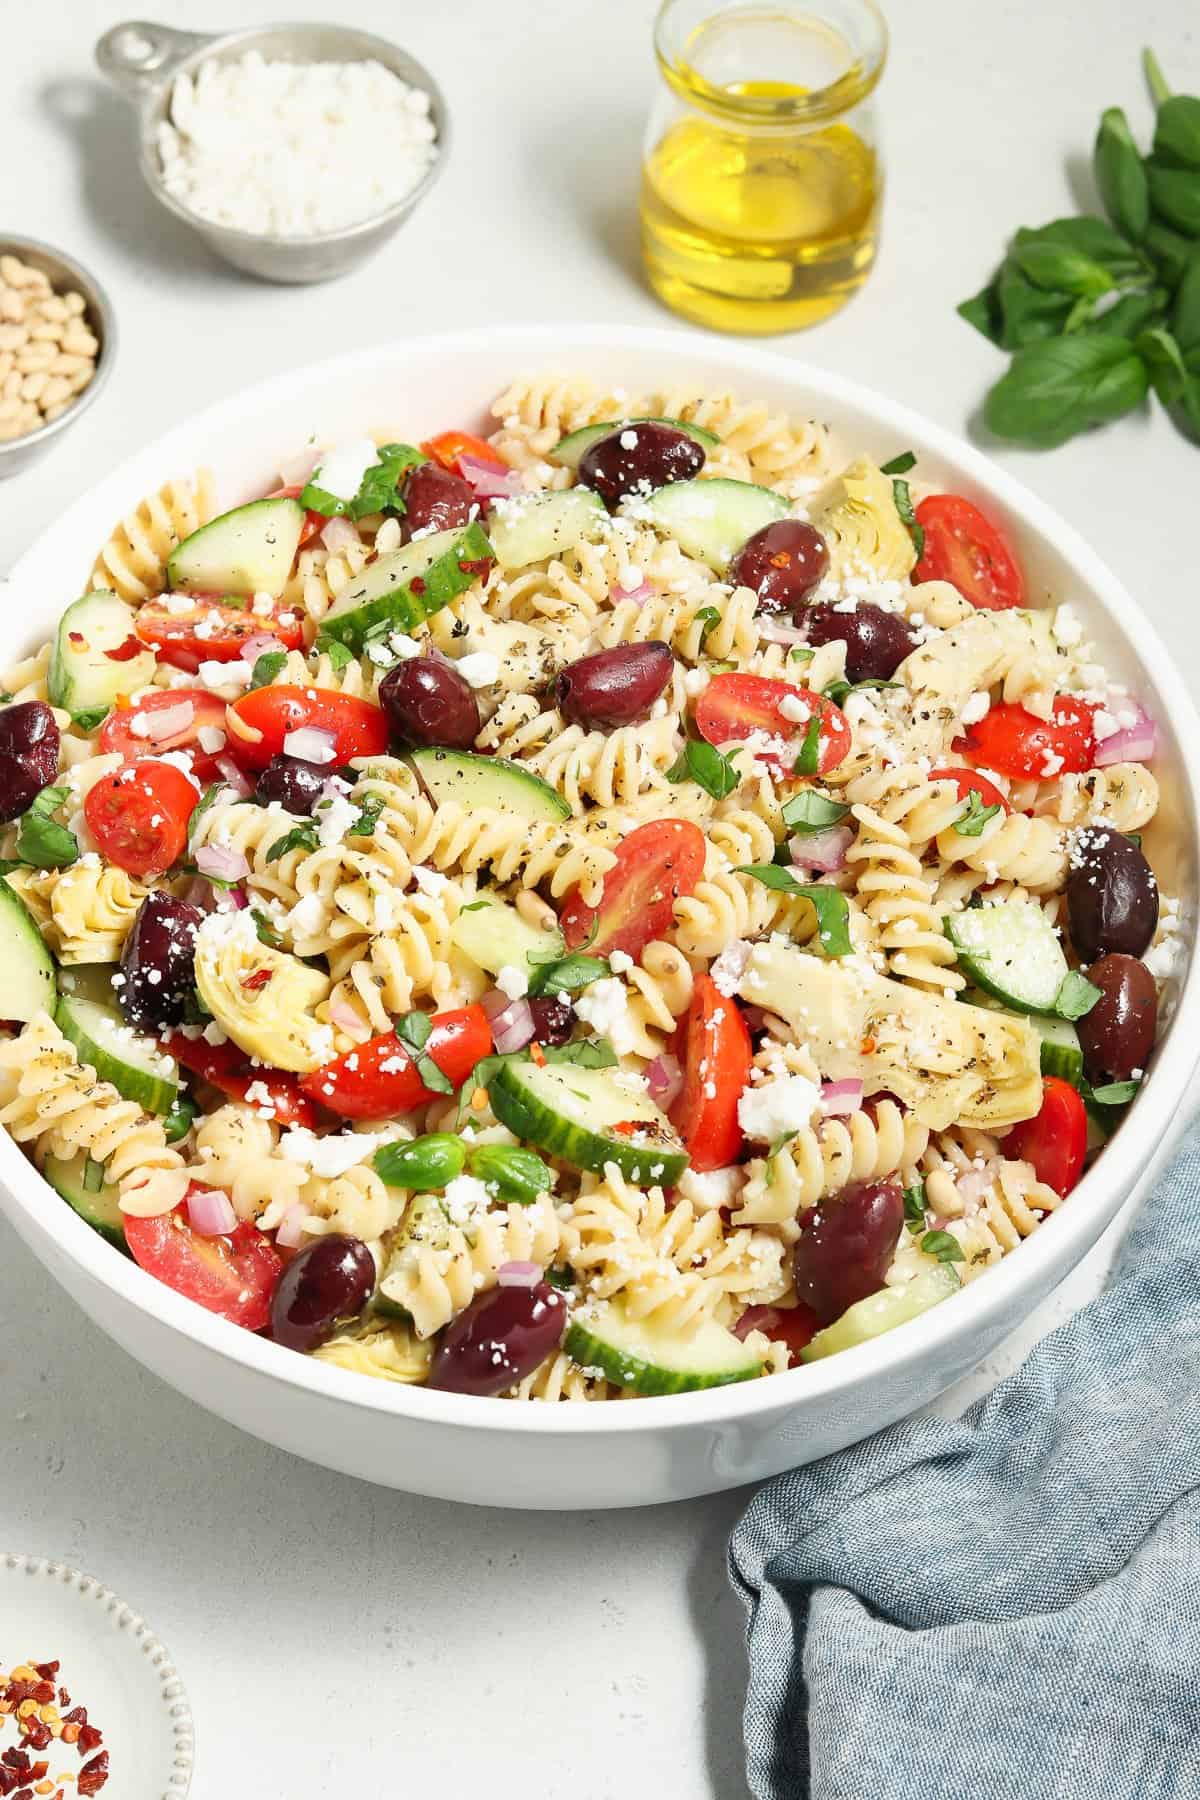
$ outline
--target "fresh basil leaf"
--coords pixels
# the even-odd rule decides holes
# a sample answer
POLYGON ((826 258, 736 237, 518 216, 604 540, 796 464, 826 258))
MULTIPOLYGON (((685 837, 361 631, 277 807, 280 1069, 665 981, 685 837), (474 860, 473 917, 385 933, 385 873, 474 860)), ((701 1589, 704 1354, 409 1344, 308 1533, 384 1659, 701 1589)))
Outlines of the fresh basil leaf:
POLYGON ((721 622, 721 614, 718 608, 714 606, 706 606, 699 609, 694 616, 694 621, 702 621, 701 643, 702 647, 711 631, 721 622))
POLYGON ((1189 378, 1182 354, 1171 332, 1160 326, 1144 332, 1136 339, 1135 348, 1147 367, 1154 392, 1162 404, 1169 409, 1177 403, 1189 378))
POLYGON ((1198 248, 1185 269, 1174 299, 1171 318, 1172 332, 1181 352, 1185 356, 1200 347, 1200 248, 1198 248))
POLYGON ((853 683, 843 678, 832 681, 822 690, 824 696, 841 707, 850 693, 872 689, 895 689, 904 685, 894 681, 870 677, 853 683))
POLYGON ((355 495, 349 500, 331 494, 319 485, 320 465, 314 473, 317 478, 306 484, 299 497, 301 505, 326 517, 345 515, 355 521, 369 514, 384 512, 403 513, 404 507, 397 490, 401 476, 410 468, 427 460, 413 445, 389 444, 380 448, 377 462, 366 470, 355 495))
POLYGON ((1120 283, 1136 279, 1144 272, 1145 264, 1140 252, 1106 221, 1091 215, 1056 219, 1039 228, 1021 228, 1014 234, 1011 255, 1025 251, 1031 246, 1049 246, 1059 251, 1067 251, 1099 264, 1120 283))
POLYGON ((1125 339, 1095 331, 1035 344, 1017 352, 1007 373, 992 388, 984 405, 984 420, 994 435, 1048 449, 1085 430, 1118 418, 1144 402, 1150 381, 1143 360, 1125 339))
POLYGON ((1103 205, 1115 227, 1134 243, 1142 238, 1149 221, 1149 194, 1145 169, 1123 110, 1113 106, 1102 113, 1093 153, 1093 172, 1103 205))
POLYGON ((299 849, 314 851, 320 846, 316 827, 309 822, 294 827, 272 843, 266 854, 265 861, 269 863, 299 849))
POLYGON ((576 992, 598 979, 611 973, 609 960, 575 953, 564 958, 550 961, 537 968, 529 980, 528 992, 531 997, 551 996, 576 992))
POLYGON ((255 659, 250 686, 251 690, 271 684, 283 670, 287 661, 287 651, 281 650, 264 652, 255 659))
POLYGON ((70 797, 71 790, 67 785, 43 788, 19 821, 15 849, 20 861, 29 866, 46 869, 66 867, 78 860, 79 848, 75 836, 62 824, 50 815, 70 797))
POLYGON ((924 545, 924 530, 917 520, 913 506, 909 484, 901 478, 894 478, 892 483, 894 503, 898 514, 906 527, 912 540, 918 561, 923 557, 924 545))
POLYGON ((784 802, 782 809, 783 822, 789 829, 803 834, 822 831, 841 822, 850 811, 848 805, 835 801, 813 789, 806 789, 784 802))
POLYGON ((799 645, 792 648, 790 652, 790 660, 804 663, 812 660, 816 652, 812 647, 805 645, 799 645))
POLYGON ((377 795, 367 795, 362 802, 359 812, 347 828, 346 837, 367 837, 373 835, 376 825, 384 810, 384 799, 377 795))
POLYGON ((429 1039, 432 1027, 430 1016, 416 1009, 397 1018, 395 1022, 396 1035, 408 1048, 417 1052, 423 1051, 429 1039))
POLYGON ((618 1059, 610 1043, 602 1038, 578 1040, 559 1046, 543 1046, 542 1052, 547 1063, 568 1063, 590 1068, 603 1068, 616 1066, 618 1059))
POLYGON ((1078 970, 1071 970, 1063 979, 1052 1008, 1054 1015, 1073 1022, 1086 1015, 1095 1006, 1102 996, 1101 990, 1088 981, 1078 970))
POLYGON ((996 277, 996 298, 1001 322, 998 342, 1003 349, 1014 351, 1033 343, 1056 337, 1063 331, 1075 305, 1074 297, 1045 291, 1034 284, 1010 261, 1006 261, 996 277))
POLYGON ((766 1160, 765 1173, 770 1180, 776 1157, 799 1135, 798 1130, 791 1130, 780 1135, 770 1143, 766 1160))
POLYGON ((1102 311, 1096 311, 1091 328, 1132 340, 1145 330, 1165 319, 1170 296, 1165 288, 1153 287, 1145 291, 1126 294, 1102 311))
POLYGON ((1163 165, 1181 171, 1195 173, 1200 172, 1200 98, 1184 95, 1169 95, 1160 103, 1156 116, 1153 149, 1154 159, 1163 165))
POLYGON ((1200 372, 1189 369, 1187 379, 1172 409, 1172 419, 1182 434, 1194 443, 1200 444, 1200 372))
POLYGON ((913 1186, 903 1189, 904 1218, 907 1224, 916 1228, 923 1228, 927 1207, 924 1179, 920 1179, 913 1186))
POLYGON ((981 835, 984 825, 1001 810, 999 803, 984 807, 981 796, 977 790, 971 789, 968 795, 966 805, 953 827, 958 834, 971 837, 977 837, 981 835))
POLYGON ((487 909, 493 903, 487 900, 479 900, 466 904, 460 910, 463 912, 469 912, 477 910, 487 909))
POLYGON ((807 724, 802 742, 801 748, 794 765, 794 772, 801 775, 816 776, 819 772, 820 736, 821 718, 819 713, 813 713, 807 724))
POLYGON ((1153 101, 1157 107, 1161 107, 1171 96, 1171 92, 1153 49, 1146 47, 1143 51, 1142 59, 1144 71, 1153 101))
POLYGON ((886 475, 893 476, 898 476, 906 474, 915 466, 917 458, 914 452, 906 451, 880 465, 881 472, 886 475))
POLYGON ((724 798, 738 787, 741 778, 730 757, 724 754, 715 746, 702 739, 689 739, 678 759, 667 772, 667 780, 676 784, 685 780, 693 781, 716 799, 724 798))
POLYGON ((1200 236, 1200 183, 1195 170, 1163 165, 1153 155, 1146 165, 1151 207, 1158 218, 1190 239, 1200 236))
POLYGON ((998 292, 998 277, 993 277, 991 281, 975 295, 958 304, 956 312, 993 344, 1000 344, 1003 331, 1003 317, 1000 307, 998 292))
POLYGON ((327 657, 334 673, 339 673, 355 659, 349 648, 341 642, 319 632, 314 648, 318 654, 327 657))
POLYGON ((1057 295, 1068 294, 1074 297, 1092 300, 1112 290, 1116 285, 1114 277, 1102 264, 1067 247, 1044 241, 1036 241, 1015 245, 1011 253, 1014 264, 1034 285, 1057 295))
POLYGON ((1105 1084, 1089 1090, 1085 1097, 1102 1106, 1119 1106, 1129 1103, 1136 1095, 1140 1086, 1139 1081, 1127 1080, 1105 1084))
POLYGON ((424 1087, 432 1092, 448 1094, 454 1094, 454 1084, 441 1070, 430 1055, 417 1055, 414 1060, 418 1075, 424 1087))
POLYGON ((964 1250, 955 1237, 947 1231, 941 1230, 927 1231, 919 1240, 920 1248, 926 1253, 934 1257, 941 1263, 951 1263, 965 1260, 964 1250))
POLYGON ((1195 243, 1187 236, 1174 230, 1153 216, 1142 241, 1142 247, 1150 258, 1161 280, 1173 290, 1182 281, 1196 248, 1195 243))
POLYGON ((495 1054, 483 1058, 468 1075, 459 1092, 459 1111, 458 1118, 460 1123, 471 1106, 471 1102, 478 1089, 486 1090, 502 1065, 509 1061, 529 1059, 527 1049, 507 1055, 495 1054))
POLYGON ((770 889, 809 900, 817 916, 817 940, 824 956, 834 958, 851 954, 853 950, 849 932, 849 905, 846 895, 837 889, 823 884, 800 883, 794 871, 776 864, 740 866, 735 872, 749 875, 770 889))
POLYGON ((553 1265, 544 1271, 543 1278, 546 1283, 560 1291, 571 1291, 577 1286, 577 1279, 574 1272, 569 1265, 553 1265))
POLYGON ((251 914, 259 941, 270 947, 277 949, 282 948, 283 941, 272 925, 267 916, 260 909, 252 908, 251 914))

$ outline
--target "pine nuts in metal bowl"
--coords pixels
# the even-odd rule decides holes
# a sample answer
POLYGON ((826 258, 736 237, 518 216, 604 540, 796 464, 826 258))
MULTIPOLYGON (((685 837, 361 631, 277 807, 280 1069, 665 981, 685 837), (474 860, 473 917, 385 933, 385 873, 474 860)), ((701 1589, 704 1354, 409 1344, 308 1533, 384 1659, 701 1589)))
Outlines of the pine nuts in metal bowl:
POLYGON ((50 246, 33 239, 0 237, 0 479, 30 465, 98 396, 115 358, 116 330, 111 305, 101 286, 83 267, 50 246))

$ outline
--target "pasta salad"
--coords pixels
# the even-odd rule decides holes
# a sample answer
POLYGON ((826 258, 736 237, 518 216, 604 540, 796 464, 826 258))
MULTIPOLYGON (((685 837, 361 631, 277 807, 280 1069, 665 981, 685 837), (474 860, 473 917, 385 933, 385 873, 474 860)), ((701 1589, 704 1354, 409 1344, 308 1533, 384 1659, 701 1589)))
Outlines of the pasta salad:
POLYGON ((1157 808, 1154 721, 1097 663, 1067 596, 1033 595, 1004 531, 964 497, 935 490, 903 449, 881 466, 812 423, 704 392, 609 393, 578 380, 532 379, 499 397, 490 438, 451 429, 418 446, 382 437, 300 451, 261 495, 215 517, 208 476, 169 483, 119 525, 50 642, 6 675, 0 719, 0 953, 6 958, 0 1120, 66 1203, 152 1276, 233 1323, 350 1371, 478 1395, 571 1402, 679 1392, 772 1374, 876 1337, 984 1274, 1061 1206, 1134 1097, 1154 1049, 1159 993, 1177 945, 1178 903, 1160 896, 1139 836, 1157 808))

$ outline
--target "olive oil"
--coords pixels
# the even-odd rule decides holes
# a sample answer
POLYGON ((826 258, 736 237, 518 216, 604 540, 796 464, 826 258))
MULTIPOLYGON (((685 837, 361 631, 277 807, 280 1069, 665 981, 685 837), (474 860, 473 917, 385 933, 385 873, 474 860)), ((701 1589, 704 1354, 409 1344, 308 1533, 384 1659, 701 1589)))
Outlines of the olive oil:
MULTIPOLYGON (((824 96, 798 84, 776 80, 717 80, 699 68, 703 44, 697 42, 662 70, 683 105, 650 145, 643 167, 641 215, 644 260, 651 286, 672 309, 707 327, 741 333, 783 332, 810 326, 837 310, 865 280, 875 256, 882 187, 881 164, 869 137, 858 129, 854 103, 864 92, 850 74, 827 91, 833 97, 841 87, 845 103, 822 106, 824 96)), ((757 16, 777 28, 786 21, 776 13, 757 16)))

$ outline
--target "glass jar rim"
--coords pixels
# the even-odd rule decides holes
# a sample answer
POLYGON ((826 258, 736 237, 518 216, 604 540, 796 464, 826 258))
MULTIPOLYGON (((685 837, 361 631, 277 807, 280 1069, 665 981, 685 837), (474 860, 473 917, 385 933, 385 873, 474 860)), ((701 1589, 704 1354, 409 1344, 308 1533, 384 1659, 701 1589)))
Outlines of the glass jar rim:
MULTIPOLYGON (((683 63, 667 43, 666 25, 677 0, 661 0, 654 27, 654 50, 660 70, 671 88, 691 105, 724 119, 745 124, 792 126, 829 119, 846 113, 870 94, 881 77, 887 55, 889 39, 887 23, 875 0, 853 0, 874 33, 866 49, 857 53, 847 69, 827 86, 796 95, 755 95, 731 92, 728 88, 707 81, 693 65, 683 63)), ((714 0, 713 18, 720 14, 719 0, 714 0)))

